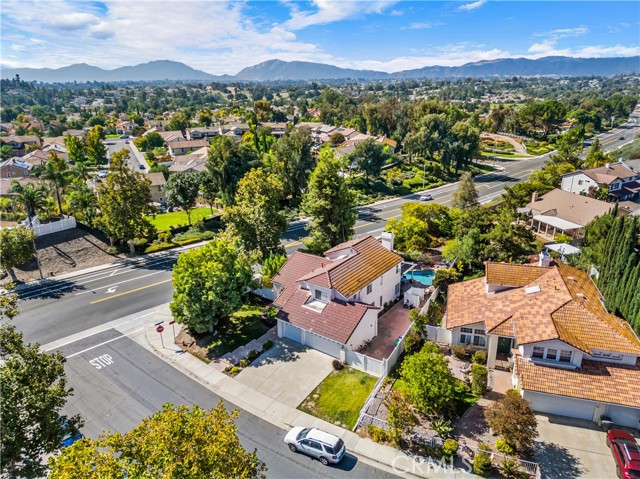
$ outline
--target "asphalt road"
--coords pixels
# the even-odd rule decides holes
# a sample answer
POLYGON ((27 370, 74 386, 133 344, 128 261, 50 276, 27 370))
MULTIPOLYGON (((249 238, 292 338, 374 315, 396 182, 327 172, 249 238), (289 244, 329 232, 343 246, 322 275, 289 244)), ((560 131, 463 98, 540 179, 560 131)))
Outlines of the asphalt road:
POLYGON ((113 154, 123 149, 129 150, 129 158, 128 163, 131 169, 142 172, 146 169, 144 164, 142 169, 140 166, 141 164, 136 155, 131 147, 131 142, 134 140, 132 139, 109 138, 104 141, 107 148, 107 155, 110 160, 113 154))
MULTIPOLYGON (((192 405, 197 404, 205 408, 213 408, 221 398, 174 369, 118 330, 110 329, 101 333, 67 344, 60 349, 67 358, 65 368, 69 384, 74 388, 74 394, 63 411, 69 414, 81 414, 86 424, 81 430, 85 436, 95 438, 104 430, 126 432, 138 424, 144 418, 160 410, 165 403, 192 405)), ((339 465, 326 467, 304 455, 291 453, 283 441, 286 431, 244 411, 240 411, 236 424, 241 442, 247 451, 257 449, 258 455, 267 465, 269 478, 342 478, 391 478, 395 476, 359 461, 355 456, 348 454, 339 465)), ((135 323, 128 328, 134 328, 131 337, 144 334, 135 323)), ((225 403, 228 410, 237 409, 233 404, 225 403)))
MULTIPOLYGON (((169 253, 161 259, 143 260, 137 266, 112 268, 103 272, 76 277, 71 280, 54 280, 50 285, 21 293, 21 314, 14 322, 25 334, 25 340, 47 343, 125 316, 140 312, 171 300, 171 270, 177 258, 177 253, 169 253)), ((512 185, 526 179, 530 173, 542 167, 549 155, 536 158, 498 161, 495 165, 504 169, 477 177, 475 181, 481 202, 487 202, 501 195, 505 185, 512 185)), ((400 206, 409 201, 418 201, 419 193, 358 208, 355 236, 380 234, 388 220, 401 216, 400 206)), ((640 110, 631 115, 629 122, 617 129, 600 137, 604 149, 612 150, 633 140, 640 130, 640 110)), ((306 223, 296 221, 283 236, 282 242, 289 254, 303 246, 300 239, 306 236, 306 223)), ((449 205, 458 184, 449 184, 428 191, 434 198, 434 202, 449 205)))

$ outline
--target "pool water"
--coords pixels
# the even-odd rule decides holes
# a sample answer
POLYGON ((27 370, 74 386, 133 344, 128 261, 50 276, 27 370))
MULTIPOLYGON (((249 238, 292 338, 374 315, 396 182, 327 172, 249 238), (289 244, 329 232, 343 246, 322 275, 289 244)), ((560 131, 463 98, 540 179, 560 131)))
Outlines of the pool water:
POLYGON ((408 280, 412 279, 421 283, 425 285, 430 286, 432 282, 435 275, 435 271, 431 270, 422 270, 420 271, 411 271, 404 274, 403 277, 408 280))

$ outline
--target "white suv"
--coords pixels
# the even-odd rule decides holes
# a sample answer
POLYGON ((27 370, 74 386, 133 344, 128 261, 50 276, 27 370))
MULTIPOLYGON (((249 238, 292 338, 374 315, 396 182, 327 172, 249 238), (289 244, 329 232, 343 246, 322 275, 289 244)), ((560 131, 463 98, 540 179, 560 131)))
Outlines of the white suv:
POLYGON ((315 428, 294 427, 286 435, 284 441, 292 452, 299 451, 317 459, 324 465, 331 463, 339 463, 343 457, 346 451, 344 443, 339 437, 320 430, 315 428))

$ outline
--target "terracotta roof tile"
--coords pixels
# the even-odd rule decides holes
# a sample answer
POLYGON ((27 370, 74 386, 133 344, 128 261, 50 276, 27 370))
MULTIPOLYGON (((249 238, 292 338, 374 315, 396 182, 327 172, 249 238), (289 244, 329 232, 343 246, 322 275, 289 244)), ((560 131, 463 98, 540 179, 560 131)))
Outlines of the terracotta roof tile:
POLYGON ((521 389, 551 394, 634 407, 640 407, 640 359, 634 366, 617 364, 583 359, 581 368, 569 369, 536 364, 529 360, 516 355, 515 366, 515 373, 520 379, 520 385, 521 389))
POLYGON ((491 334, 515 338, 515 326, 513 318, 508 318, 501 323, 496 326, 491 330, 486 331, 491 334))
POLYGON ((297 287, 296 282, 303 276, 307 274, 311 271, 322 267, 329 262, 326 258, 296 251, 285 263, 278 272, 272 279, 272 282, 276 283, 284 287, 292 286, 297 287))
POLYGON ((532 265, 527 265, 492 262, 488 262, 485 264, 486 278, 486 282, 490 284, 494 284, 506 286, 515 286, 520 287, 528 284, 541 276, 547 272, 549 268, 532 265))

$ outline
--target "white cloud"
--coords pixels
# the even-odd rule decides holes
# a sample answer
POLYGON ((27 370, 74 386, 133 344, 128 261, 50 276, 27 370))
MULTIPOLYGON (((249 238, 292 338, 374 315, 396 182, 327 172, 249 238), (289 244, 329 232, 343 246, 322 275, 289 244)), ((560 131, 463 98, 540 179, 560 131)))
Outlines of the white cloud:
POLYGON ((470 3, 464 4, 458 7, 459 10, 464 11, 471 11, 479 8, 485 4, 487 0, 477 0, 477 1, 470 3))
POLYGON ((94 15, 89 13, 73 12, 71 13, 66 13, 44 17, 44 23, 53 28, 57 28, 63 30, 75 30, 82 29, 99 22, 98 18, 94 15))
POLYGON ((367 14, 376 13, 381 13, 384 9, 393 5, 397 1, 384 0, 340 2, 333 0, 312 0, 315 10, 301 10, 296 6, 290 11, 291 17, 284 25, 287 29, 298 30, 303 29, 310 26, 327 24, 367 14))
POLYGON ((555 29, 547 32, 534 34, 534 36, 547 38, 556 41, 564 38, 568 38, 582 36, 589 33, 589 29, 585 26, 579 26, 581 27, 555 29))
POLYGON ((580 48, 576 53, 576 56, 585 57, 595 57, 630 56, 635 56, 640 55, 640 47, 636 46, 631 47, 620 45, 613 46, 588 46, 580 48))
POLYGON ((444 23, 437 21, 435 22, 414 22, 410 23, 408 27, 402 27, 402 29, 413 29, 418 30, 435 28, 436 27, 442 26, 445 24, 444 23))

